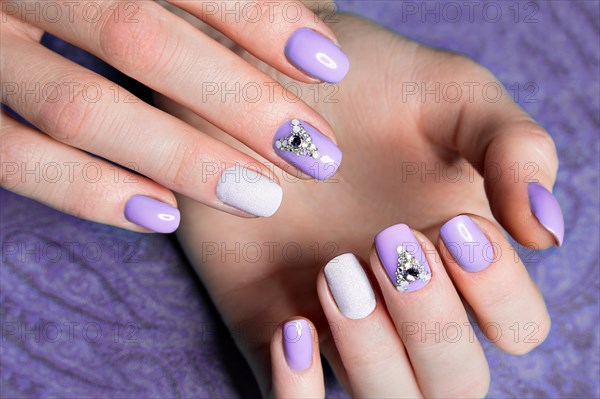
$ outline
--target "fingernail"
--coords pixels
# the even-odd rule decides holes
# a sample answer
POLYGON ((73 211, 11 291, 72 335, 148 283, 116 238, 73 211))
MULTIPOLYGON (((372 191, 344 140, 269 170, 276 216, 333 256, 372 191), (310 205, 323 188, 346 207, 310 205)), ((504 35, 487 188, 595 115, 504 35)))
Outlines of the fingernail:
POLYGON ((465 215, 459 215, 445 223, 440 230, 440 235, 450 253, 463 269, 469 272, 478 272, 483 270, 489 266, 494 255, 494 251, 490 242, 482 231, 478 227, 471 218, 465 215))
POLYGON ((216 193, 219 200, 228 205, 232 206, 249 214, 262 217, 267 217, 271 216, 276 212, 280 205, 282 200, 282 190, 279 185, 267 177, 253 170, 236 165, 225 170, 222 174, 217 185, 216 193))
POLYGON ((178 209, 152 198, 141 195, 134 195, 128 201, 125 206, 124 214, 126 219, 131 222, 147 229, 160 233, 172 233, 178 228, 180 220, 180 213, 178 209))
POLYGON ((564 239, 564 219, 560 205, 554 195, 544 187, 537 183, 529 183, 528 188, 529 200, 532 211, 542 226, 543 226, 552 234, 556 241, 558 247, 560 247, 564 239))
POLYGON ((283 341, 285 357, 288 364, 294 371, 301 371, 306 369, 310 366, 312 358, 313 346, 312 338, 309 325, 305 319, 300 319, 286 322, 283 327, 283 341))
POLYGON ((306 28, 300 28, 293 33, 288 40, 285 49, 285 53, 288 60, 298 68, 308 74, 320 80, 331 83, 336 83, 342 80, 346 75, 349 69, 349 60, 343 51, 329 39, 314 30, 306 28))
POLYGON ((343 315, 350 319, 361 319, 366 317, 372 313, 376 305, 376 299, 368 278, 357 258, 352 254, 349 253, 338 256, 330 261, 324 268, 324 273, 330 290, 338 307, 343 315))
POLYGON ((392 282, 399 292, 412 292, 423 288, 429 281, 431 277, 431 270, 421 246, 408 226, 404 224, 399 224, 387 228, 379 233, 375 238, 375 244, 378 255, 386 271, 392 282))
POLYGON ((280 155, 280 156, 305 173, 318 180, 323 180, 328 178, 335 174, 341 164, 342 156, 341 150, 330 140, 313 127, 305 122, 296 119, 286 122, 280 126, 275 135, 273 143, 274 148, 280 155))

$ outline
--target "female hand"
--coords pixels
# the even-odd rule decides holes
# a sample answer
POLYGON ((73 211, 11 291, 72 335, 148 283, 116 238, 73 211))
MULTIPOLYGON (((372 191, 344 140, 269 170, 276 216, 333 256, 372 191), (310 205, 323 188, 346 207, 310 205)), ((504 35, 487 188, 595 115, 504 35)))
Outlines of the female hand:
POLYGON ((370 267, 366 267, 351 253, 342 254, 329 261, 317 277, 317 293, 327 323, 319 322, 320 330, 295 316, 276 329, 271 340, 272 381, 271 395, 275 397, 324 397, 323 375, 321 368, 317 330, 325 336, 321 338, 323 353, 332 364, 338 378, 353 397, 399 398, 440 397, 484 397, 487 391, 490 377, 487 362, 459 294, 466 300, 483 333, 500 348, 513 353, 525 353, 543 341, 549 329, 549 318, 541 296, 520 260, 512 258, 510 244, 494 224, 480 217, 461 215, 445 223, 436 247, 425 236, 403 224, 391 226, 378 234, 370 256, 370 267), (511 331, 516 323, 531 330, 526 339, 515 340, 511 331), (470 255, 458 230, 464 230, 475 237, 470 255))
MULTIPOLYGON (((319 332, 320 347, 342 384, 354 394, 385 395, 401 381, 425 396, 482 396, 486 392, 489 373, 477 339, 454 344, 430 334, 422 342, 419 335, 402 334, 402 322, 453 327, 451 322, 463 326, 467 319, 459 294, 477 321, 494 344, 510 353, 524 354, 543 342, 551 325, 542 297, 516 254, 498 230, 499 224, 522 244, 539 249, 562 243, 564 225, 558 204, 550 192, 558 166, 554 145, 549 135, 502 91, 497 102, 489 101, 493 92, 482 94, 483 87, 501 87, 497 80, 484 68, 461 56, 424 47, 358 18, 342 14, 333 28, 353 63, 351 71, 340 87, 336 103, 312 103, 333 125, 346 160, 333 180, 322 182, 281 179, 287 195, 277 216, 267 219, 242 221, 181 198, 186 214, 178 236, 226 323, 233 329, 252 333, 235 335, 239 345, 256 374, 264 392, 270 392, 270 326, 300 316, 311 319, 319 332), (330 302, 324 313, 317 298, 329 298, 322 276, 315 287, 320 268, 337 254, 350 253, 369 260, 374 235, 399 221, 422 233, 411 238, 405 226, 388 230, 391 242, 372 259, 376 308, 371 315, 358 321, 349 320, 330 302), (404 236, 412 239, 411 252, 425 247, 431 275, 426 285, 420 277, 402 293, 393 287, 400 282, 389 279, 379 261, 391 275, 399 257, 397 248, 404 236), (437 100, 435 95, 414 92, 414 85, 460 86, 464 91, 459 101, 437 100), (516 323, 535 327, 528 340, 512 340, 508 328, 516 323), (370 338, 335 341, 342 330, 355 337, 353 330, 365 328, 370 338), (526 180, 528 164, 538 168, 535 174, 526 180), (336 330, 327 326, 333 319, 341 326, 336 330), (380 374, 360 370, 361 363, 369 370, 380 370, 380 374), (431 242, 435 242, 441 257, 436 257, 431 242), (478 90, 469 95, 466 84, 478 90), (464 213, 480 216, 454 218, 464 213), (516 180, 514 166, 522 169, 516 180), (367 349, 360 353, 350 349, 362 347, 367 349), (342 342, 351 347, 347 350, 339 348, 342 342), (362 384, 369 389, 354 392, 362 384)), ((164 102, 164 107, 186 119, 183 111, 164 102)), ((208 129, 208 124, 195 117, 194 124, 208 129)), ((222 133, 212 128, 211 134, 222 138, 222 133)), ((464 326, 463 339, 470 337, 464 326)))
MULTIPOLYGON (((328 123, 314 110, 285 89, 268 75, 251 65, 183 19, 152 1, 53 1, 2 1, 1 47, 2 102, 45 133, 41 134, 3 113, 0 132, 2 166, 0 186, 76 216, 137 231, 172 232, 177 228, 180 216, 172 190, 219 210, 242 216, 269 216, 277 210, 283 195, 280 186, 268 178, 269 171, 251 155, 233 148, 182 121, 143 102, 106 79, 67 60, 43 47, 39 42, 45 30, 96 55, 123 72, 199 115, 266 159, 293 172, 290 163, 306 174, 322 179, 334 174, 341 160, 341 153, 332 141, 333 133, 328 123), (274 147, 274 135, 279 127, 296 117, 312 125, 312 138, 321 155, 300 163, 287 152, 274 147), (258 184, 249 186, 237 179, 241 169, 235 166, 244 165, 258 184), (125 168, 133 169, 141 175, 130 174, 125 168), (93 155, 117 163, 118 167, 93 155)), ((231 13, 225 2, 171 0, 171 4, 187 11, 219 30, 259 59, 294 79, 305 82, 338 82, 348 71, 348 60, 336 44, 331 30, 300 2, 266 4, 250 1, 234 2, 241 11, 231 13)))

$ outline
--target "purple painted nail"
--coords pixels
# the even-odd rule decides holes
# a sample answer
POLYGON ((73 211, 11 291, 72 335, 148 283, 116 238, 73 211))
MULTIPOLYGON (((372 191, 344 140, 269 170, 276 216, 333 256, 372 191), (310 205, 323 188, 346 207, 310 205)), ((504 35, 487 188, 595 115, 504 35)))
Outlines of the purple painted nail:
POLYGON ((124 213, 127 220, 147 229, 160 233, 171 233, 175 231, 179 225, 180 219, 180 213, 178 209, 152 198, 140 195, 135 195, 130 198, 126 204, 124 213))
POLYGON ((323 180, 328 178, 335 174, 342 160, 342 154, 340 149, 330 140, 313 127, 305 122, 295 119, 287 122, 280 126, 275 135, 273 143, 274 149, 286 160, 305 173, 319 180, 323 180))
POLYGON ((532 211, 542 226, 544 226, 554 237, 557 243, 557 246, 560 247, 564 239, 564 219, 560 205, 554 195, 544 187, 537 183, 529 183, 528 188, 529 200, 532 211))
POLYGON ((306 369, 310 366, 312 358, 313 346, 312 337, 308 323, 305 319, 300 319, 286 322, 283 326, 283 344, 287 363, 294 371, 301 371, 306 369))
POLYGON ((418 290, 425 286, 429 281, 431 277, 431 270, 421 246, 408 226, 404 224, 399 224, 387 228, 379 233, 375 238, 375 246, 380 259, 386 271, 392 282, 400 292, 410 292, 418 290))
POLYGON ((331 83, 336 83, 342 80, 346 75, 349 69, 349 60, 343 51, 330 40, 316 31, 306 28, 300 28, 291 35, 285 47, 285 54, 289 61, 304 72, 320 80, 331 83))
POLYGON ((494 251, 491 243, 470 217, 463 215, 459 215, 450 220, 443 225, 440 231, 441 237, 452 256, 467 272, 478 272, 483 270, 489 266, 494 255, 494 251))

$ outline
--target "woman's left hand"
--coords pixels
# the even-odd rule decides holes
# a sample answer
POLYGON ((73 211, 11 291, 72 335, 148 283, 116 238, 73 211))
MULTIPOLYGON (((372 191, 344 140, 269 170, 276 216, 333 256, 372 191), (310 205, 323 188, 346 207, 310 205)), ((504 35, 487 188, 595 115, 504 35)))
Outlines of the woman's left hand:
MULTIPOLYGON (((489 71, 465 57, 428 48, 355 17, 341 14, 333 29, 350 59, 350 71, 331 102, 324 97, 314 98, 315 90, 303 90, 307 100, 333 125, 345 159, 335 179, 326 182, 302 181, 281 174, 284 199, 280 210, 270 219, 238 219, 181 198, 183 219, 178 236, 226 323, 233 329, 249 332, 235 336, 266 394, 271 391, 269 349, 273 326, 300 315, 313 321, 319 333, 320 347, 344 387, 357 396, 415 395, 451 397, 484 396, 490 375, 481 346, 468 324, 466 305, 482 329, 499 348, 512 353, 524 354, 540 344, 549 332, 550 320, 542 297, 518 256, 499 230, 499 224, 522 244, 539 249, 563 242, 562 213, 551 192, 558 165, 553 139, 516 104, 489 71), (372 314, 357 320, 345 316, 332 301, 333 284, 318 275, 323 265, 340 253, 352 253, 371 262, 376 307, 372 314), (521 329, 532 327, 528 339, 514 340, 510 328, 517 323, 521 329), (374 236, 386 227, 402 222, 423 234, 399 225, 376 236, 376 252, 370 252, 374 236), (419 263, 398 271, 396 267, 408 263, 402 244, 419 263), (452 342, 457 325, 462 335, 456 342, 452 342), (463 212, 479 216, 454 218, 463 212)), ((165 102, 164 108, 221 138, 225 136, 205 122, 165 102)), ((350 288, 357 278, 347 281, 350 288)))

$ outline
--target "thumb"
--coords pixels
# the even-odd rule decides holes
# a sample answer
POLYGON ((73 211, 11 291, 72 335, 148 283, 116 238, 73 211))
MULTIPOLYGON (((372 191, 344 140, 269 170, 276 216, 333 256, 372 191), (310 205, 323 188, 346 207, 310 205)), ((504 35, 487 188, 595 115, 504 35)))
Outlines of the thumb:
MULTIPOLYGON (((529 247, 546 248, 554 244, 561 246, 564 239, 564 221, 560 205, 552 192, 558 167, 558 161, 555 146, 550 136, 538 125, 532 121, 523 122, 519 115, 522 110, 512 110, 515 118, 498 127, 498 132, 490 142, 484 156, 484 179, 486 191, 494 216, 518 242, 529 247)), ((513 108, 518 108, 515 103, 513 108)))
POLYGON ((491 83, 500 90, 496 100, 490 101, 481 96, 472 101, 462 101, 454 135, 447 137, 444 144, 454 148, 476 168, 484 178, 486 194, 493 214, 497 221, 522 245, 539 249, 562 244, 564 237, 564 225, 563 216, 559 203, 552 193, 558 167, 557 152, 551 136, 524 111, 490 72, 472 62, 466 67, 463 63, 462 74, 472 81, 474 76, 481 87, 489 87, 491 83))

